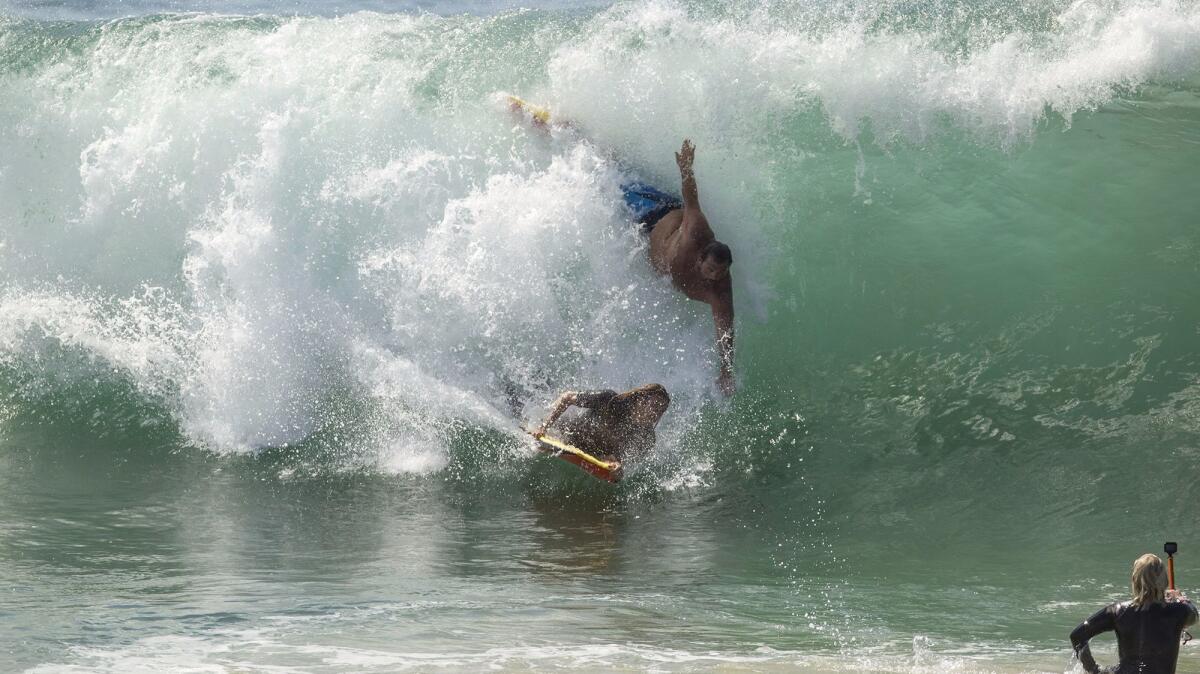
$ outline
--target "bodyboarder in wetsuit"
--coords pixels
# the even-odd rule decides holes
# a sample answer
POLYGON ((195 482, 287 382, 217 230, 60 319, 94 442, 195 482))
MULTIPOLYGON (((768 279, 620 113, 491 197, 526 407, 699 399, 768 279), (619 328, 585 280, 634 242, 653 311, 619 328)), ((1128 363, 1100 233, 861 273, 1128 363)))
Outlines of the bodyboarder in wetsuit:
POLYGON ((1167 588, 1167 574, 1161 559, 1148 553, 1134 562, 1132 577, 1133 600, 1111 604, 1098 611, 1072 631, 1070 638, 1076 654, 1086 671, 1093 674, 1104 671, 1113 674, 1171 674, 1175 671, 1182 631, 1197 621, 1197 608, 1183 595, 1167 588), (1106 631, 1115 631, 1118 642, 1119 663, 1115 668, 1101 669, 1090 654, 1089 639, 1106 631))
POLYGON ((586 392, 565 392, 558 398, 544 422, 533 433, 534 437, 545 435, 548 430, 570 406, 583 407, 584 413, 562 421, 558 429, 564 440, 590 453, 610 461, 623 461, 630 455, 644 454, 653 448, 656 440, 655 427, 668 407, 671 400, 665 388, 658 384, 648 384, 623 393, 610 390, 586 392))

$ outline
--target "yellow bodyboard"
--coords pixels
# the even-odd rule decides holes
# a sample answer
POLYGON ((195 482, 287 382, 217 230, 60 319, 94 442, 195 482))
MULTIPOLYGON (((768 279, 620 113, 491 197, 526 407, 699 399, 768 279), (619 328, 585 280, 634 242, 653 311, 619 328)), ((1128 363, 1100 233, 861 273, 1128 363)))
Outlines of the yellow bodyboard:
POLYGON ((542 450, 574 465, 596 478, 614 483, 619 482, 622 476, 622 466, 620 462, 614 461, 605 461, 594 456, 579 448, 551 436, 544 435, 535 439, 543 446, 542 450))
POLYGON ((518 110, 528 112, 536 122, 548 126, 551 114, 547 107, 533 105, 514 95, 508 95, 507 98, 513 110, 518 110))
POLYGON ((580 449, 555 438, 549 436, 543 435, 538 440, 543 443, 551 446, 561 451, 575 455, 587 462, 600 468, 607 470, 615 470, 620 464, 603 461, 595 457, 580 449))

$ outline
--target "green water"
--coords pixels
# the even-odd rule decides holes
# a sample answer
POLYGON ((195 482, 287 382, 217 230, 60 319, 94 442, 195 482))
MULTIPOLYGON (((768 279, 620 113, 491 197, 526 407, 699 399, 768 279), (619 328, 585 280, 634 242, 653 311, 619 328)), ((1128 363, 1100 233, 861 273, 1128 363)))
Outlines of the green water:
MULTIPOLYGON (((220 6, 200 15, 156 15, 175 6, 0 4, 0 590, 0 671, 451 671, 500 670, 974 672, 1072 672, 1067 633, 1096 608, 1125 596, 1130 560, 1178 539, 1181 587, 1197 572, 1194 461, 1200 454, 1200 222, 1200 15, 1190 3, 823 3, 810 6, 658 2, 595 7, 452 6, 444 13, 331 12, 313 7, 220 6), (673 189, 673 152, 685 134, 697 142, 701 200, 717 234, 735 250, 739 394, 726 402, 713 389, 709 317, 650 272, 616 190, 628 171, 673 189), (659 380, 673 393, 656 452, 613 488, 531 450, 507 410, 504 386, 517 386, 535 417, 560 389, 631 386, 659 380), (507 115, 502 93, 517 92, 577 121, 583 134, 540 135, 507 115)), ((1178 671, 1200 673, 1200 657, 1185 645, 1178 671)), ((1103 639, 1097 657, 1113 662, 1113 640, 1103 639)))

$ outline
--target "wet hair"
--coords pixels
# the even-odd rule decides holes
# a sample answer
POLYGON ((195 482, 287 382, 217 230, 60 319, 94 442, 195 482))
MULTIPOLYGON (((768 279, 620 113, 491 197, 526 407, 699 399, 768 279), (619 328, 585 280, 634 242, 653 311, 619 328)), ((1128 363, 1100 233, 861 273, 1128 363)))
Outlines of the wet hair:
POLYGON ((1132 604, 1139 607, 1164 601, 1165 593, 1168 583, 1168 576, 1165 566, 1160 558, 1153 554, 1145 554, 1138 558, 1133 564, 1131 576, 1132 604))
POLYGON ((617 419, 624 418, 631 414, 635 406, 640 402, 648 398, 657 397, 661 399, 665 409, 670 403, 670 397, 666 389, 661 384, 653 383, 641 386, 619 394, 612 399, 606 407, 606 411, 610 418, 617 419))
POLYGON ((718 241, 713 241, 706 246, 702 251, 701 256, 702 261, 712 256, 718 262, 727 265, 731 265, 733 261, 731 249, 725 244, 718 241))

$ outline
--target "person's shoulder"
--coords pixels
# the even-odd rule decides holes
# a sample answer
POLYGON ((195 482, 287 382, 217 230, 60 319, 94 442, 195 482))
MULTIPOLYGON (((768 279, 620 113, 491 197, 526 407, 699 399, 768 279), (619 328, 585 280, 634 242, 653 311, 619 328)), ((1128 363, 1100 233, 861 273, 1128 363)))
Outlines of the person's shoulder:
POLYGON ((1092 629, 1102 631, 1113 629, 1121 613, 1125 606, 1120 603, 1111 603, 1100 608, 1085 619, 1080 628, 1090 627, 1092 629))
POLYGON ((1197 614, 1196 607, 1189 601, 1173 601, 1165 602, 1162 606, 1161 611, 1158 615, 1162 616, 1165 620, 1178 624, 1181 628, 1185 628, 1195 623, 1197 619, 1197 614))
POLYGON ((605 404, 609 402, 618 395, 616 391, 609 389, 595 390, 576 392, 576 405, 583 407, 594 407, 605 404))
POLYGON ((1114 616, 1117 616, 1129 609, 1134 607, 1132 601, 1119 601, 1108 604, 1097 613, 1107 613, 1114 616))
POLYGON ((1167 604, 1168 608, 1173 612, 1182 615, 1187 615, 1196 614, 1197 610, 1196 606, 1189 600, 1185 600, 1183 601, 1172 601, 1167 604))

